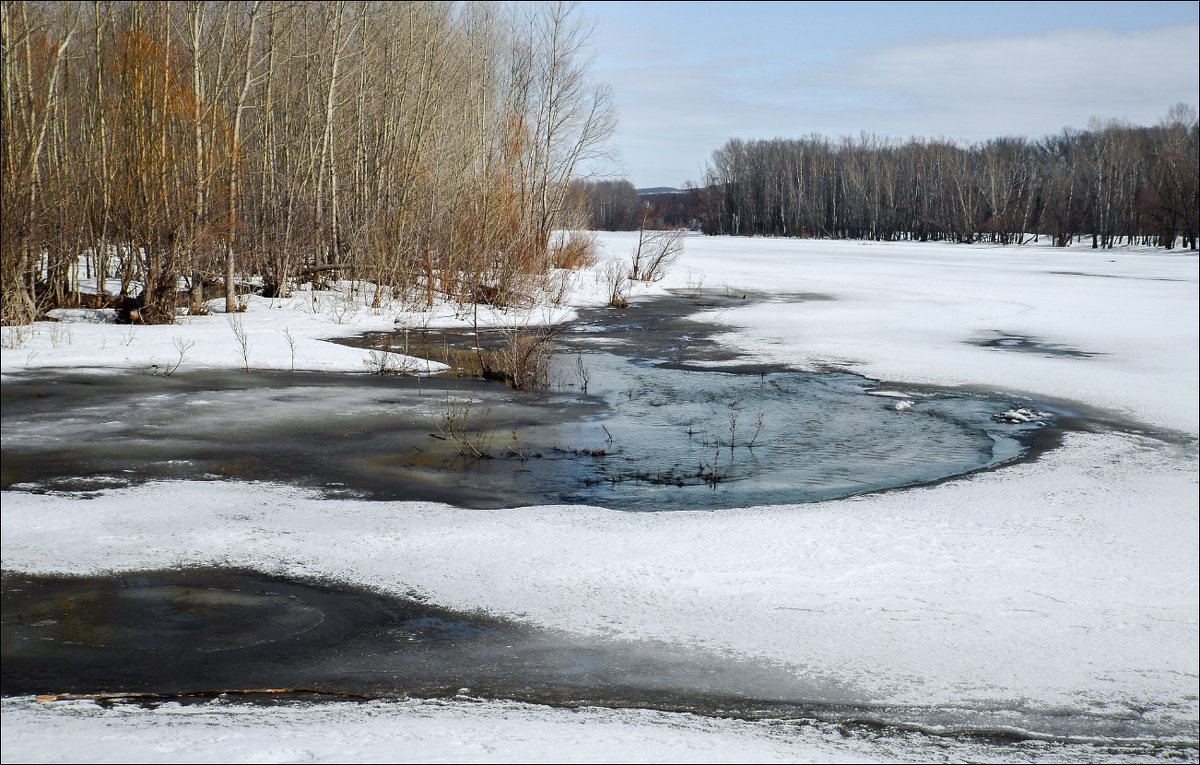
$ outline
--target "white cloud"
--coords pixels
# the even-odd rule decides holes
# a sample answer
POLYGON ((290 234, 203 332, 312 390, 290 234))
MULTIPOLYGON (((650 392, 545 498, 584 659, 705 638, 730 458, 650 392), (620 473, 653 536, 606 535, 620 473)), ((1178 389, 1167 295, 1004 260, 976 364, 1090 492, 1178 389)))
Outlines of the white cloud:
POLYGON ((1121 118, 1137 124, 1153 124, 1177 101, 1196 103, 1200 80, 1200 28, 1194 25, 1125 33, 1102 30, 1068 30, 1034 36, 988 38, 896 47, 861 56, 843 80, 848 87, 881 89, 894 99, 895 108, 873 110, 880 120, 905 133, 946 135, 969 140, 1010 133, 1038 136, 1069 126, 1084 127, 1090 117, 1121 118))
POLYGON ((596 73, 613 85, 622 117, 618 138, 633 182, 643 185, 699 180, 700 169, 710 154, 730 137, 804 136, 814 132, 837 136, 867 131, 893 137, 936 136, 969 141, 1010 134, 1040 137, 1070 126, 1084 128, 1091 117, 1123 119, 1135 124, 1155 124, 1173 104, 1182 101, 1195 106, 1200 102, 1200 26, 1190 24, 1128 33, 1103 30, 1070 30, 1031 35, 916 42, 866 50, 848 50, 840 63, 817 68, 764 52, 763 58, 690 55, 691 61, 632 55, 596 73))

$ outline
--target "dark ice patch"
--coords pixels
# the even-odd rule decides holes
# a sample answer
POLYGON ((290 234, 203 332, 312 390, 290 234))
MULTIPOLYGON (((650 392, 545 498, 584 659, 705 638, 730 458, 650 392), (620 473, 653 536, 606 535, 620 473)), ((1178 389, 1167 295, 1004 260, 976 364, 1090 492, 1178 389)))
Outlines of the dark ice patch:
POLYGON ((997 330, 992 330, 989 336, 965 341, 970 344, 997 350, 1038 354, 1048 357, 1071 358, 1090 358, 1102 354, 1086 351, 1065 345, 1048 342, 1038 337, 1013 333, 997 330))

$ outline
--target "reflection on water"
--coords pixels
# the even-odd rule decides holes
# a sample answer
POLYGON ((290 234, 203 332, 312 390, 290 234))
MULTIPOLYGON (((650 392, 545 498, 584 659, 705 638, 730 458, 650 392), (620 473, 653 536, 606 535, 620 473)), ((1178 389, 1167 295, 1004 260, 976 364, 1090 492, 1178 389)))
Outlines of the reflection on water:
POLYGON ((869 381, 849 374, 777 373, 747 374, 683 370, 623 359, 604 352, 582 355, 589 369, 589 393, 603 397, 609 406, 604 414, 561 425, 562 439, 582 453, 593 455, 591 475, 561 494, 563 501, 592 503, 629 509, 714 508, 816 501, 879 489, 928 482, 1013 460, 1025 449, 1021 439, 1040 425, 1020 430, 991 420, 1004 403, 984 397, 946 394, 921 397, 911 406, 898 411, 895 399, 868 395, 869 381))
MULTIPOLYGON (((403 348, 468 368, 458 376, 431 378, 293 373, 193 372, 172 376, 9 376, 4 383, 2 487, 84 493, 149 479, 247 478, 303 484, 340 496, 444 501, 458 506, 492 508, 544 503, 595 504, 626 510, 706 509, 814 501, 943 479, 1017 459, 1037 440, 1045 444, 1055 431, 1053 419, 1021 424, 996 423, 992 417, 1013 407, 1009 399, 938 391, 909 392, 904 400, 870 395, 871 380, 845 373, 818 374, 712 365, 747 361, 710 338, 716 328, 687 316, 697 305, 681 298, 668 298, 621 311, 594 311, 572 327, 551 368, 549 391, 519 392, 474 378, 475 346, 494 350, 513 338, 512 332, 453 330, 368 335, 348 342, 369 347, 403 348)), ((742 301, 713 294, 704 303, 742 301)))
POLYGON ((460 613, 420 602, 338 585, 295 581, 248 571, 194 569, 82 578, 4 575, 0 689, 6 695, 88 693, 203 696, 269 689, 294 692, 295 697, 322 695, 374 698, 470 696, 569 706, 590 705, 648 708, 748 719, 823 721, 894 735, 914 732, 1036 748, 1052 741, 1104 746, 1108 749, 1076 752, 1065 760, 1120 759, 1131 754, 1196 759, 1194 742, 1150 709, 1110 705, 1100 710, 1083 699, 1079 708, 1038 709, 1015 701, 971 705, 890 706, 870 703, 835 681, 795 667, 778 666, 657 642, 629 642, 564 634, 474 613, 460 613))
POLYGON ((139 376, 13 380, 4 384, 4 488, 46 488, 84 492, 151 478, 248 478, 300 483, 339 493, 386 499, 426 499, 473 507, 500 507, 542 503, 595 504, 626 510, 701 509, 813 501, 937 480, 1016 459, 1042 424, 1011 425, 992 420, 1012 402, 973 395, 933 394, 912 397, 912 407, 900 412, 894 399, 867 394, 870 382, 854 375, 783 372, 752 374, 668 368, 602 351, 561 355, 554 370, 555 388, 531 394, 473 380, 290 374, 199 373, 169 378, 139 376), (578 381, 580 363, 587 369, 587 395, 578 381), (477 448, 491 458, 471 458, 477 448))
POLYGON ((194 569, 105 577, 68 578, 6 574, 3 580, 3 693, 192 693, 217 690, 289 688, 378 696, 454 696, 465 688, 478 695, 561 702, 577 699, 616 702, 646 694, 652 701, 695 695, 698 703, 706 697, 792 699, 827 702, 842 701, 835 685, 728 658, 700 657, 678 646, 588 639, 349 587, 300 582, 247 571, 194 569))

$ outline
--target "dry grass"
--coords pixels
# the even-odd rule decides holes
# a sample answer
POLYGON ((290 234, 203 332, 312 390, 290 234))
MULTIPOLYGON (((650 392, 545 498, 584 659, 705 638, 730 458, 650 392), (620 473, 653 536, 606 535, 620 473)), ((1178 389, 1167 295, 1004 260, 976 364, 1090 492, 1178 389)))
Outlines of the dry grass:
POLYGON ((550 265, 555 268, 574 270, 594 266, 598 261, 597 249, 594 234, 588 233, 574 232, 562 236, 550 246, 550 265))

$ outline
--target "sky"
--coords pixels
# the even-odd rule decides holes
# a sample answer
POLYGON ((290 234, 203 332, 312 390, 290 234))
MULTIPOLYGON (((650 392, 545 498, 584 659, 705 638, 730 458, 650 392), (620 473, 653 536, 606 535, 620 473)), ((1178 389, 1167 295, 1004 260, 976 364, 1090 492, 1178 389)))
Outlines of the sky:
POLYGON ((1085 129, 1093 118, 1149 125, 1158 123, 1172 106, 1182 102, 1195 109, 1200 101, 1200 4, 1193 2, 861 2, 582 2, 580 10, 594 25, 592 76, 612 86, 619 115, 614 160, 591 169, 597 174, 627 178, 640 188, 700 182, 709 156, 730 138, 802 137, 816 132, 831 137, 869 133, 891 138, 936 137, 968 142, 1012 134, 1038 139, 1069 127, 1085 129))

